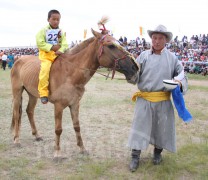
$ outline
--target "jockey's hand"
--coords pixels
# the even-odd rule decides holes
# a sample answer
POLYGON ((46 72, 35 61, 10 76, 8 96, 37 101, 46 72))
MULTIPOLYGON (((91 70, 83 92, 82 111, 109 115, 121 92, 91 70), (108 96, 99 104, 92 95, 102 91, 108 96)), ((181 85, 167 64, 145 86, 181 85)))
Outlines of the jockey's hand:
POLYGON ((51 50, 55 52, 59 50, 61 47, 60 45, 53 45, 51 48, 51 50))
POLYGON ((62 52, 58 51, 55 52, 56 55, 59 55, 64 54, 62 52))

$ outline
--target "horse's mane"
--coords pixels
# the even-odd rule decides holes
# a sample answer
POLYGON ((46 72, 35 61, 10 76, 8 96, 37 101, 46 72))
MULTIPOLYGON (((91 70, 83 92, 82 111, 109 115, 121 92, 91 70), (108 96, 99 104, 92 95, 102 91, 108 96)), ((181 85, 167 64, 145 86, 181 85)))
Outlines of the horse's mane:
POLYGON ((81 51, 87 47, 90 43, 94 41, 94 39, 96 38, 92 37, 88 39, 87 39, 79 44, 78 44, 72 48, 68 50, 67 49, 67 54, 69 54, 73 55, 81 51))

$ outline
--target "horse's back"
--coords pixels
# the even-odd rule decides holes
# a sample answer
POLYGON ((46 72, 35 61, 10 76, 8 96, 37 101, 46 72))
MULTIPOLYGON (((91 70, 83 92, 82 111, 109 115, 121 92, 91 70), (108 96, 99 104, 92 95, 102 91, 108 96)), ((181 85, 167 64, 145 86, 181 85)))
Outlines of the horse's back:
POLYGON ((37 56, 28 55, 26 56, 22 56, 15 62, 13 67, 11 71, 11 78, 12 86, 13 90, 16 89, 23 87, 31 94, 34 96, 38 97, 38 89, 37 91, 38 83, 38 77, 40 69, 40 62, 37 56))

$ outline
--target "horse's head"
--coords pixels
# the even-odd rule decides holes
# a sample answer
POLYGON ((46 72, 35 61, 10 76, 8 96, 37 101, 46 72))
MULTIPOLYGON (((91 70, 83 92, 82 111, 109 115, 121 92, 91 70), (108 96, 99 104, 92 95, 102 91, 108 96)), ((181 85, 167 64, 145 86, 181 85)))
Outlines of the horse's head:
POLYGON ((117 71, 124 74, 128 82, 131 83, 135 84, 136 82, 138 70, 139 69, 135 61, 134 57, 121 46, 118 44, 116 39, 108 34, 102 34, 97 32, 92 29, 92 32, 94 35, 98 40, 99 47, 98 52, 98 59, 100 66, 101 66, 113 69, 113 74, 112 79, 116 70, 117 71))

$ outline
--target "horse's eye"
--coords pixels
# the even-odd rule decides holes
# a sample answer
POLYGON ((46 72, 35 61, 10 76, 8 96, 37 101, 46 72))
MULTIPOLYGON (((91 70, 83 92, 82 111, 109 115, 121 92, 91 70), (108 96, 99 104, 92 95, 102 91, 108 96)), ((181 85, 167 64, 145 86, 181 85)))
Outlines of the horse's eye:
POLYGON ((108 48, 112 49, 115 48, 115 45, 111 44, 113 45, 108 45, 108 48))

